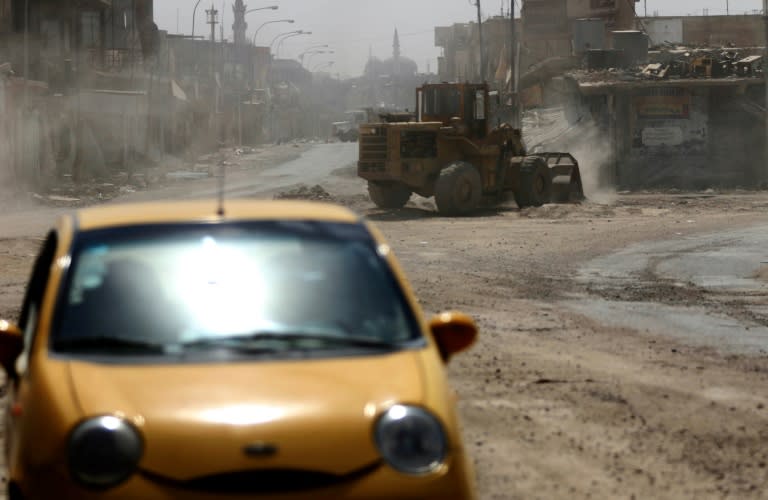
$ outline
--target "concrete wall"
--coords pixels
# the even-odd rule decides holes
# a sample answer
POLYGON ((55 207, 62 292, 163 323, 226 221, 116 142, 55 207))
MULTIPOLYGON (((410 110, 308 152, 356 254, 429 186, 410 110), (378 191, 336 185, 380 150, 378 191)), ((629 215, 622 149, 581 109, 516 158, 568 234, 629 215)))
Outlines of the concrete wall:
POLYGON ((607 26, 609 30, 625 30, 634 28, 635 8, 634 0, 568 0, 567 5, 567 12, 570 20, 582 18, 604 18, 607 22, 607 26))
POLYGON ((691 44, 705 44, 713 46, 732 44, 739 47, 754 46, 761 46, 765 44, 764 25, 762 17, 758 16, 704 16, 684 18, 684 42, 691 44))
POLYGON ((650 39, 650 45, 656 45, 668 42, 676 44, 680 44, 684 43, 684 39, 683 18, 663 18, 661 19, 651 19, 643 20, 643 26, 650 39))
POLYGON ((527 0, 523 4, 523 35, 522 39, 525 49, 523 60, 523 69, 550 57, 567 57, 572 55, 574 51, 573 41, 575 24, 578 19, 590 18, 603 20, 605 28, 606 46, 610 44, 609 35, 611 31, 635 29, 635 0, 527 0))
POLYGON ((559 39, 570 39, 570 33, 567 0, 524 0, 521 12, 522 24, 522 40, 526 43, 559 39))
POLYGON ((653 17, 640 19, 640 27, 646 29, 651 35, 652 43, 664 43, 664 37, 659 35, 665 32, 664 26, 667 26, 667 31, 680 40, 668 40, 672 42, 702 46, 726 46, 730 44, 739 47, 765 46, 764 22, 760 15, 733 15, 731 16, 697 16, 675 17, 653 17), (682 25, 682 36, 680 32, 680 25, 682 25))
MULTIPOLYGON (((458 23, 451 26, 435 28, 435 45, 442 48, 444 55, 439 61, 439 67, 438 78, 442 81, 476 81, 480 76, 479 59, 479 33, 476 23, 458 23)), ((485 76, 491 82, 497 74, 497 70, 501 69, 501 73, 508 71, 510 27, 509 18, 496 16, 483 22, 483 33, 486 50, 486 61, 485 76)), ((522 21, 517 17, 515 28, 519 40, 522 32, 522 21)))
POLYGON ((617 182, 620 187, 629 189, 663 187, 674 187, 684 189, 703 189, 711 187, 756 187, 762 180, 760 168, 764 157, 764 123, 759 118, 744 111, 742 105, 748 102, 758 102, 762 88, 756 85, 746 92, 736 86, 728 87, 701 87, 693 88, 653 87, 639 88, 613 96, 615 107, 610 113, 622 118, 611 123, 616 163, 617 182))

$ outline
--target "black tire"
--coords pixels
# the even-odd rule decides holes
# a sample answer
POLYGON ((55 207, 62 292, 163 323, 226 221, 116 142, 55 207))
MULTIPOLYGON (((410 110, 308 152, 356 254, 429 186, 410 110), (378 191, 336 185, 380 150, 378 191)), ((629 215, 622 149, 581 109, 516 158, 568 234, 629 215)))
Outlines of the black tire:
POLYGON ((520 169, 518 187, 514 194, 515 201, 521 209, 532 206, 539 207, 546 203, 551 202, 553 193, 551 173, 547 164, 543 158, 535 156, 529 156, 524 159, 520 169))
POLYGON ((384 209, 398 209, 403 207, 409 200, 412 194, 408 188, 400 184, 390 183, 380 183, 368 182, 368 191, 371 199, 377 207, 384 209))
POLYGON ((477 208, 482 198, 482 180, 479 172, 474 166, 466 162, 453 162, 441 171, 435 186, 435 200, 439 213, 446 215, 461 215, 469 213, 477 208))

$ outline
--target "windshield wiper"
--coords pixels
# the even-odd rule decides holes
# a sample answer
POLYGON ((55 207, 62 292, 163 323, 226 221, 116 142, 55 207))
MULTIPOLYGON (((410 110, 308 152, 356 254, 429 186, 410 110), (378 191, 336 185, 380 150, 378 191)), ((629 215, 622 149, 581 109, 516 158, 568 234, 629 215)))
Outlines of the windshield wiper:
MULTIPOLYGON (((271 331, 261 331, 238 335, 230 335, 217 337, 211 336, 182 343, 180 347, 201 347, 222 345, 250 350, 247 345, 264 341, 280 341, 294 344, 298 341, 313 340, 337 345, 383 349, 397 349, 400 345, 371 337, 355 336, 337 333, 326 333, 307 331, 289 331, 283 332, 269 330, 271 331)), ((274 351, 278 349, 257 349, 255 350, 274 351)))
POLYGON ((164 353, 166 349, 166 345, 146 341, 139 339, 103 335, 101 336, 84 336, 58 339, 54 341, 54 349, 66 351, 102 351, 106 352, 113 351, 119 351, 123 353, 127 351, 136 351, 142 353, 164 353))

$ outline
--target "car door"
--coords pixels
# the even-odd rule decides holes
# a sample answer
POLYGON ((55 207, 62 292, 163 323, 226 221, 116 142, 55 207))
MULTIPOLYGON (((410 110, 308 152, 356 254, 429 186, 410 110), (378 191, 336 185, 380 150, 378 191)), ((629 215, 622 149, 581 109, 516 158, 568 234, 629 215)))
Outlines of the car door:
POLYGON ((6 452, 12 447, 14 409, 18 403, 17 396, 21 385, 25 383, 31 375, 27 369, 27 360, 38 332, 39 316, 43 300, 50 276, 56 253, 59 237, 53 229, 47 236, 34 262, 30 278, 27 285, 18 324, 23 334, 24 342, 24 348, 16 364, 19 375, 16 380, 8 381, 6 386, 9 393, 7 399, 9 407, 6 413, 6 427, 7 431, 6 446, 6 452))

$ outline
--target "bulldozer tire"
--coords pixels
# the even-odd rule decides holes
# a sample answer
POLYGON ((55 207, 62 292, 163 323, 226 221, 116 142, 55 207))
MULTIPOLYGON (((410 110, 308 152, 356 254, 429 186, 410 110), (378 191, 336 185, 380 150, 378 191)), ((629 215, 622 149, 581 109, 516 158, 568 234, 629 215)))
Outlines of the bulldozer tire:
POLYGON ((524 159, 520 169, 518 188, 514 193, 514 197, 516 202, 520 208, 524 208, 532 206, 538 207, 551 201, 553 191, 551 174, 547 164, 541 157, 531 156, 524 159))
POLYGON ((384 209, 398 209, 403 207, 410 199, 412 192, 406 187, 400 184, 389 184, 368 182, 368 191, 371 199, 377 207, 384 209))
POLYGON ((482 196, 482 180, 479 172, 474 166, 466 162, 454 162, 441 171, 435 186, 435 200, 439 213, 446 215, 462 215, 470 212, 478 207, 482 196))

